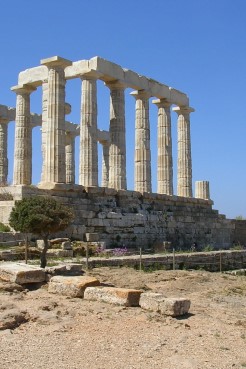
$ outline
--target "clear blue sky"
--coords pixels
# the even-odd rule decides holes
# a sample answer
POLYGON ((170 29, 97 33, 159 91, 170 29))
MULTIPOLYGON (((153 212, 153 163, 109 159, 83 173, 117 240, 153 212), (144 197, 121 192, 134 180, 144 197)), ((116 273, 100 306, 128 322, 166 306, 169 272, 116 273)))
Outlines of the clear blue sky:
MULTIPOLYGON (((190 99, 190 105, 197 110, 191 117, 192 152, 193 166, 193 180, 210 180, 211 197, 214 201, 214 208, 231 218, 241 214, 246 218, 246 143, 246 116, 245 112, 246 100, 246 0, 107 0, 41 0, 9 0, 1 2, 0 38, 1 42, 0 73, 0 104, 15 106, 15 95, 9 88, 17 84, 18 73, 25 69, 39 65, 41 59, 56 55, 75 61, 100 56, 187 93, 190 99)), ((133 189, 134 110, 134 102, 126 90, 127 124, 127 154, 128 188, 133 189)), ((68 119, 79 124, 80 83, 77 79, 67 84, 67 101, 72 104, 73 111, 68 119)), ((98 122, 99 128, 107 129, 109 115, 108 90, 99 82, 99 111, 98 122)), ((156 191, 156 144, 157 110, 153 105, 150 110, 152 158, 153 190, 156 191)), ((41 162, 39 128, 34 131, 33 163, 33 183, 39 182, 41 162)), ((14 123, 9 126, 9 179, 12 180, 14 123)), ((41 94, 38 90, 32 96, 31 110, 41 114, 41 94)), ((172 115, 173 137, 174 176, 176 179, 176 114, 172 115)))

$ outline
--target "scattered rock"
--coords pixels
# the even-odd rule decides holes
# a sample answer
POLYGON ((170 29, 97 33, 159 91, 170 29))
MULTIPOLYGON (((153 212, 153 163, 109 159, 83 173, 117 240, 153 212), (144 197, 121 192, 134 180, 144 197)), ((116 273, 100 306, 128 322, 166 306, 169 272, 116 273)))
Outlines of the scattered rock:
POLYGON ((93 277, 85 276, 75 276, 71 277, 65 276, 55 276, 50 279, 50 280, 48 288, 48 292, 52 293, 59 294, 71 297, 84 297, 84 292, 87 287, 95 286, 99 286, 100 284, 99 280, 93 277))
POLYGON ((164 315, 168 315, 176 317, 176 316, 180 316, 188 313, 191 304, 190 300, 183 298, 167 298, 161 294, 157 293, 154 293, 148 292, 141 295, 139 305, 144 309, 158 312, 164 315))
POLYGON ((0 279, 5 280, 3 281, 11 282, 22 285, 25 284, 33 283, 37 283, 45 281, 45 273, 43 269, 36 266, 19 263, 2 263, 4 264, 0 264, 0 279))
POLYGON ((29 318, 29 316, 26 312, 22 312, 18 310, 14 310, 13 308, 13 310, 2 312, 4 313, 0 314, 0 330, 10 329, 14 329, 18 327, 22 324, 27 322, 29 318))
POLYGON ((89 287, 85 290, 84 297, 85 299, 90 300, 94 300, 101 301, 113 304, 121 305, 126 306, 139 306, 139 301, 142 291, 138 290, 122 288, 106 287, 89 287))

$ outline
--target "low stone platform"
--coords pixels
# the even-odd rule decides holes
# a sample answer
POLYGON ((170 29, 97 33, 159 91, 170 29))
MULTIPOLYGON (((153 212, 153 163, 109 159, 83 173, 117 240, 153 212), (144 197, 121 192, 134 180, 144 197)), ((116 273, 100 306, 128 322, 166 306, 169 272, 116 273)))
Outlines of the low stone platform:
POLYGON ((19 263, 4 263, 0 264, 0 279, 5 280, 3 281, 11 282, 19 284, 38 283, 46 281, 45 280, 45 273, 44 269, 35 266, 19 263))
POLYGON ((84 295, 84 299, 91 300, 95 301, 95 300, 104 302, 114 304, 125 306, 139 306, 139 301, 142 291, 140 290, 122 288, 106 287, 101 286, 99 287, 88 287, 85 291, 84 295))
POLYGON ((99 286, 100 284, 99 280, 93 277, 85 276, 55 276, 50 279, 50 281, 48 287, 48 292, 67 296, 72 297, 84 297, 84 293, 86 288, 88 287, 95 286, 99 286))
POLYGON ((154 293, 149 292, 141 294, 141 295, 139 303, 142 309, 158 312, 161 314, 166 315, 172 316, 174 317, 181 316, 188 313, 191 304, 190 300, 183 298, 167 298, 161 294, 157 293, 154 293))

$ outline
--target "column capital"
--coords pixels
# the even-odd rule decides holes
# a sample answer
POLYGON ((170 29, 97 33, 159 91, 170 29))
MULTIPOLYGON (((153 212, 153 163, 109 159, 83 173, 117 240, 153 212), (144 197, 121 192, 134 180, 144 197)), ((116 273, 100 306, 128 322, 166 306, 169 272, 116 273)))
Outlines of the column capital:
POLYGON ((195 109, 191 107, 187 106, 176 106, 178 107, 173 107, 175 108, 171 109, 179 115, 182 114, 186 114, 184 113, 188 114, 196 111, 195 110, 195 109))
POLYGON ((68 66, 72 65, 72 61, 68 60, 58 56, 54 56, 52 57, 40 60, 41 65, 44 65, 48 67, 49 68, 64 68, 68 66))
POLYGON ((106 86, 111 90, 123 90, 127 87, 125 83, 119 80, 113 80, 111 81, 105 82, 105 86, 106 86))
POLYGON ((100 78, 102 75, 102 73, 98 72, 95 70, 91 70, 88 72, 84 73, 79 76, 81 80, 95 80, 100 79, 100 78))
POLYGON ((130 93, 130 96, 131 94, 134 98, 135 96, 135 99, 139 99, 150 98, 152 95, 150 91, 148 90, 136 90, 130 93))
POLYGON ((172 102, 165 98, 161 99, 158 99, 152 100, 152 103, 156 105, 158 107, 170 107, 172 104, 172 102))
POLYGON ((25 85, 17 85, 12 87, 11 90, 12 91, 16 93, 17 94, 29 94, 36 90, 37 88, 35 86, 27 84, 23 84, 25 85))

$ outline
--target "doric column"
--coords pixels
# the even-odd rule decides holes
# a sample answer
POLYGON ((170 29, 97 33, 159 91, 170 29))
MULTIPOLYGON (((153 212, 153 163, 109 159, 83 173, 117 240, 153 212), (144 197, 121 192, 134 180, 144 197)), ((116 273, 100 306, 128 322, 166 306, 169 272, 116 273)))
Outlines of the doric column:
POLYGON ((108 186, 109 180, 109 143, 104 143, 102 146, 103 151, 102 156, 102 179, 101 186, 104 187, 110 187, 108 186))
POLYGON ((44 168, 43 183, 66 183, 65 158, 65 82, 65 73, 64 71, 65 67, 73 64, 69 61, 57 56, 42 60, 40 64, 48 66, 48 90, 47 113, 47 119, 45 137, 45 146, 46 144, 45 153, 44 168))
POLYGON ((136 101, 135 131, 135 190, 142 192, 151 192, 151 163, 150 140, 149 110, 149 98, 151 95, 146 91, 142 90, 140 91, 135 91, 130 94, 135 97, 136 101))
POLYGON ((178 173, 177 184, 177 192, 178 196, 188 197, 192 197, 192 168, 191 149, 190 126, 190 113, 195 111, 194 109, 189 107, 176 107, 172 109, 178 114, 178 156, 177 169, 178 173))
POLYGON ((79 184, 86 186, 98 186, 98 159, 97 136, 97 81, 96 83, 97 75, 92 73, 81 77, 82 81, 81 115, 80 130, 80 165, 79 184))
POLYGON ((109 176, 108 187, 118 190, 127 188, 126 177, 126 150, 125 127, 125 96, 124 92, 125 86, 118 81, 105 84, 110 88, 110 126, 109 130, 110 136, 109 157, 109 176))
POLYGON ((17 94, 16 113, 15 138, 14 158, 14 162, 13 185, 30 185, 32 182, 32 132, 30 112, 30 93, 37 89, 33 86, 27 85, 23 85, 21 86, 16 86, 11 89, 13 91, 17 94))
POLYGON ((208 181, 196 181, 195 184, 195 197, 198 198, 204 199, 206 200, 210 200, 210 196, 209 183, 208 181))
POLYGON ((173 170, 172 147, 171 126, 171 122, 170 109, 171 103, 165 99, 155 100, 152 102, 157 105, 158 109, 158 151, 157 174, 157 193, 164 194, 173 195, 173 170))
POLYGON ((5 185, 7 184, 8 170, 8 162, 7 151, 8 131, 8 125, 9 121, 5 119, 0 118, 0 185, 5 185))
POLYGON ((66 162, 66 183, 70 184, 74 184, 75 182, 75 135, 69 132, 66 132, 66 144, 65 148, 66 162))
POLYGON ((48 87, 48 80, 44 80, 42 83, 42 119, 41 136, 41 140, 42 160, 42 165, 41 182, 45 182, 44 178, 45 174, 45 158, 46 152, 45 154, 46 144, 46 135, 47 115, 48 95, 49 88, 48 87))

